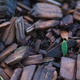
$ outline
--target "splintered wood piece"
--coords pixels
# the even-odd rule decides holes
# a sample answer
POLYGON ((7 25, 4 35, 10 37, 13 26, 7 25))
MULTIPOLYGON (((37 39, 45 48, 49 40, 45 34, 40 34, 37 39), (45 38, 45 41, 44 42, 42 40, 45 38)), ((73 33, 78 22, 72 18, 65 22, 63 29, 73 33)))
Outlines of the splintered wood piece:
POLYGON ((0 55, 0 61, 4 60, 4 59, 10 55, 16 48, 17 50, 18 45, 15 43, 14 43, 8 47, 1 52, 0 55))
POLYGON ((28 33, 34 30, 34 25, 39 22, 39 20, 32 25, 27 24, 28 26, 26 29, 26 33, 28 33))
POLYGON ((19 2, 17 2, 17 5, 21 7, 26 10, 30 11, 31 9, 27 6, 19 2))
POLYGON ((19 17, 15 22, 16 32, 16 38, 18 42, 24 39, 25 37, 24 24, 23 17, 19 17))
POLYGON ((75 60, 70 58, 62 57, 61 60, 61 65, 60 72, 60 76, 64 78, 64 79, 71 80, 75 80, 75 60))
MULTIPOLYGON (((47 52, 47 56, 50 57, 59 57, 61 54, 62 53, 61 48, 61 44, 59 44, 47 52)), ((67 41, 68 48, 75 47, 73 46, 77 45, 77 41, 72 39, 68 40, 67 41)))
POLYGON ((35 46, 35 52, 39 52, 38 51, 40 48, 41 40, 37 40, 35 46))
POLYGON ((77 58, 77 71, 76 76, 77 80, 79 80, 80 78, 80 53, 77 58))
POLYGON ((39 20, 38 22, 34 24, 36 30, 37 29, 44 29, 56 26, 59 24, 59 20, 49 20, 45 21, 43 20, 39 20))
POLYGON ((22 68, 19 68, 15 69, 15 70, 10 80, 19 80, 20 76, 22 72, 22 68))
POLYGON ((27 16, 23 16, 23 18, 31 22, 33 22, 33 19, 27 16))
POLYGON ((14 41, 15 37, 15 33, 14 22, 16 19, 16 17, 12 17, 11 19, 11 23, 9 27, 7 28, 6 29, 2 35, 2 36, 1 40, 6 44, 4 45, 9 45, 14 41))
POLYGON ((64 39, 68 40, 69 34, 67 31, 61 31, 61 38, 64 39))
POLYGON ((43 64, 41 67, 40 65, 34 75, 33 80, 40 80, 40 78, 43 68, 43 64))
POLYGON ((13 65, 21 61, 21 60, 29 55, 29 51, 27 46, 23 46, 19 48, 15 51, 14 52, 14 53, 8 56, 4 61, 6 64, 13 65))
POLYGON ((10 67, 8 67, 4 69, 4 71, 9 78, 11 78, 13 74, 14 70, 10 67))
POLYGON ((0 23, 0 28, 4 27, 9 26, 11 22, 5 22, 1 24, 0 23))
POLYGON ((36 65, 30 65, 32 66, 27 66, 23 68, 23 72, 20 80, 32 80, 32 78, 36 68, 36 65))
POLYGON ((2 76, 4 80, 10 80, 8 76, 7 76, 2 68, 0 68, 0 76, 2 76))
POLYGON ((66 26, 73 23, 73 16, 72 15, 68 15, 64 17, 60 23, 60 26, 66 26))
POLYGON ((58 7, 58 6, 46 3, 38 3, 31 9, 31 13, 34 17, 47 18, 62 18, 63 15, 62 14, 61 8, 58 7))
POLYGON ((74 13, 74 19, 78 20, 79 22, 80 20, 80 1, 77 1, 77 3, 74 13))
POLYGON ((55 68, 51 66, 45 66, 43 70, 42 71, 40 78, 40 80, 51 80, 53 76, 53 74, 55 70, 55 68))
POLYGON ((24 66, 29 65, 38 64, 42 63, 42 58, 44 57, 40 54, 38 55, 33 55, 26 58, 21 61, 21 62, 24 66))

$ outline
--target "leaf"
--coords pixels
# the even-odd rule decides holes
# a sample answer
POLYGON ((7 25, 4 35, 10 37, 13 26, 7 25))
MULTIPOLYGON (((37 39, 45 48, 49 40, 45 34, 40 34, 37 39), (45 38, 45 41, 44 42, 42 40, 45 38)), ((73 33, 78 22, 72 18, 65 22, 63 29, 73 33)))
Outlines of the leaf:
POLYGON ((2 76, 0 76, 0 79, 3 80, 4 80, 2 76))
POLYGON ((64 40, 63 40, 61 48, 62 48, 63 57, 64 56, 66 56, 67 52, 67 42, 64 40))
POLYGON ((61 31, 61 35, 62 39, 64 39, 68 40, 69 34, 67 31, 61 31))

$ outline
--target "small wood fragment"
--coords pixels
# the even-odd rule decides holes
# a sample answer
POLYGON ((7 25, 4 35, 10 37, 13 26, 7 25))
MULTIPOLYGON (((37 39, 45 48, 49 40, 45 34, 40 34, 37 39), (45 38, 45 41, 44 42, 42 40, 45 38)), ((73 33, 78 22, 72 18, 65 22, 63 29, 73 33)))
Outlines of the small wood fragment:
POLYGON ((54 29, 52 30, 58 37, 60 34, 60 30, 58 29, 54 29))
POLYGON ((10 80, 8 76, 7 76, 2 68, 0 68, 0 76, 2 76, 4 80, 10 80))
POLYGON ((29 55, 28 48, 27 46, 23 46, 21 47, 12 54, 7 57, 4 61, 6 64, 10 64, 11 65, 15 64, 19 62, 23 59, 29 55))
POLYGON ((46 3, 38 3, 32 8, 31 13, 32 15, 36 17, 45 18, 62 18, 63 15, 62 14, 61 8, 58 7, 58 6, 46 3), (47 9, 48 9, 48 10, 47 11, 47 9), (57 10, 57 11, 56 12, 56 10, 57 10), (45 15, 45 13, 46 13, 46 14, 45 15))
POLYGON ((46 2, 56 5, 61 7, 62 5, 62 4, 56 1, 52 0, 46 0, 46 2))
POLYGON ((24 16, 22 17, 30 22, 33 22, 33 19, 27 16, 24 16))
POLYGON ((35 52, 39 52, 38 51, 40 48, 41 40, 37 40, 35 46, 35 52))
POLYGON ((15 22, 16 34, 16 38, 18 42, 26 38, 25 37, 24 24, 23 17, 19 17, 15 22))
POLYGON ((57 71, 54 71, 53 75, 51 80, 57 80, 58 75, 57 71))
POLYGON ((6 21, 6 19, 0 19, 0 22, 6 21))
POLYGON ((27 45, 26 44, 31 37, 32 36, 27 36, 25 39, 20 41, 19 44, 20 45, 25 46, 23 45, 27 45))
POLYGON ((48 66, 45 66, 43 70, 42 71, 40 78, 40 80, 51 80, 54 72, 55 70, 55 68, 51 66, 52 67, 48 66))
POLYGON ((48 32, 46 35, 46 37, 50 39, 52 36, 52 32, 48 32))
POLYGON ((14 42, 15 38, 15 32, 14 23, 16 19, 16 17, 12 17, 10 21, 11 23, 8 27, 7 29, 6 27, 4 34, 3 32, 2 37, 1 40, 6 44, 4 45, 9 45, 14 42))
POLYGON ((70 58, 62 57, 61 60, 61 65, 60 72, 60 76, 64 78, 65 79, 71 80, 75 80, 75 60, 70 58), (67 63, 67 67, 66 65, 67 63))
POLYGON ((46 50, 43 50, 41 49, 37 52, 43 55, 46 55, 47 54, 46 50))
POLYGON ((9 67, 6 63, 2 62, 1 63, 1 67, 4 68, 4 69, 9 67))
POLYGON ((54 43, 50 45, 48 49, 46 50, 47 52, 56 45, 56 44, 60 42, 61 38, 57 38, 59 39, 56 39, 54 43))
POLYGON ((26 10, 30 11, 30 8, 27 6, 19 2, 17 2, 17 5, 21 7, 26 10))
POLYGON ((42 59, 42 62, 50 62, 54 60, 54 58, 50 57, 46 57, 42 59))
POLYGON ((11 78, 13 74, 14 70, 10 67, 8 67, 4 69, 4 71, 9 78, 11 78))
POLYGON ((10 25, 10 22, 5 22, 1 24, 0 23, 0 28, 5 27, 10 25))
POLYGON ((41 67, 40 65, 34 75, 33 80, 40 80, 40 78, 43 68, 43 64, 41 67))
POLYGON ((18 6, 15 8, 20 12, 22 12, 22 9, 18 6))
POLYGON ((78 54, 77 61, 77 71, 76 76, 77 80, 79 80, 80 78, 80 66, 79 68, 80 64, 80 54, 78 54))
POLYGON ((18 46, 16 43, 14 43, 8 47, 1 52, 0 55, 0 61, 4 60, 4 59, 10 55, 18 46))
POLYGON ((77 3, 77 5, 74 12, 74 19, 78 20, 79 22, 80 20, 80 15, 79 17, 80 13, 80 1, 77 1, 76 5, 77 3))
POLYGON ((60 23, 60 26, 65 26, 69 25, 73 23, 73 16, 72 15, 68 15, 64 17, 60 23))
POLYGON ((15 70, 10 80, 18 80, 20 77, 22 72, 22 68, 19 68, 15 69, 15 70))
POLYGON ((36 68, 36 65, 30 65, 32 66, 27 66, 23 68, 23 72, 20 80, 32 80, 33 75, 36 68))
POLYGON ((36 23, 35 23, 34 27, 35 25, 35 29, 44 29, 56 26, 59 24, 59 20, 51 20, 43 21, 45 20, 40 20, 36 23))
POLYGON ((38 64, 42 63, 42 58, 44 57, 40 54, 38 55, 33 55, 26 58, 21 61, 21 62, 24 66, 29 65, 38 64))

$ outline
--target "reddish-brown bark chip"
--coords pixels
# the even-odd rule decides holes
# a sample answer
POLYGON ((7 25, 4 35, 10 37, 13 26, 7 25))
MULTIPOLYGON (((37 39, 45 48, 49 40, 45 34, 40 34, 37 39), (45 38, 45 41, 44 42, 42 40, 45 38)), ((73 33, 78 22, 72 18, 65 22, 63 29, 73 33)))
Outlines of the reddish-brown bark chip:
POLYGON ((38 3, 32 8, 31 13, 31 14, 35 16, 35 17, 46 18, 62 18, 63 15, 62 14, 61 8, 55 5, 53 5, 45 3, 38 3))
POLYGON ((61 60, 61 65, 60 72, 60 76, 64 78, 65 79, 71 80, 75 80, 75 60, 70 58, 62 57, 61 60))
POLYGON ((20 80, 32 80, 33 75, 36 68, 36 65, 30 65, 32 66, 27 66, 23 68, 23 72, 20 80))
POLYGON ((4 59, 10 55, 11 53, 12 52, 16 49, 18 45, 15 43, 14 43, 8 47, 1 52, 0 55, 0 61, 4 60, 4 59))

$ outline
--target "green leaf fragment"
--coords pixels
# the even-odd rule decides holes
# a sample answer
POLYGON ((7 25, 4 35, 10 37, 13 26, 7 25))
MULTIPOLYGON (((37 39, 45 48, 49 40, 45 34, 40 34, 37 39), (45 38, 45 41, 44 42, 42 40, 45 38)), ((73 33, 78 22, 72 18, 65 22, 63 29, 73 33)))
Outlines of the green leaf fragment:
POLYGON ((62 50, 63 56, 66 56, 67 52, 67 47, 68 49, 67 44, 68 43, 64 40, 63 40, 61 48, 62 50))
POLYGON ((4 80, 2 76, 0 76, 0 79, 3 80, 4 80))

